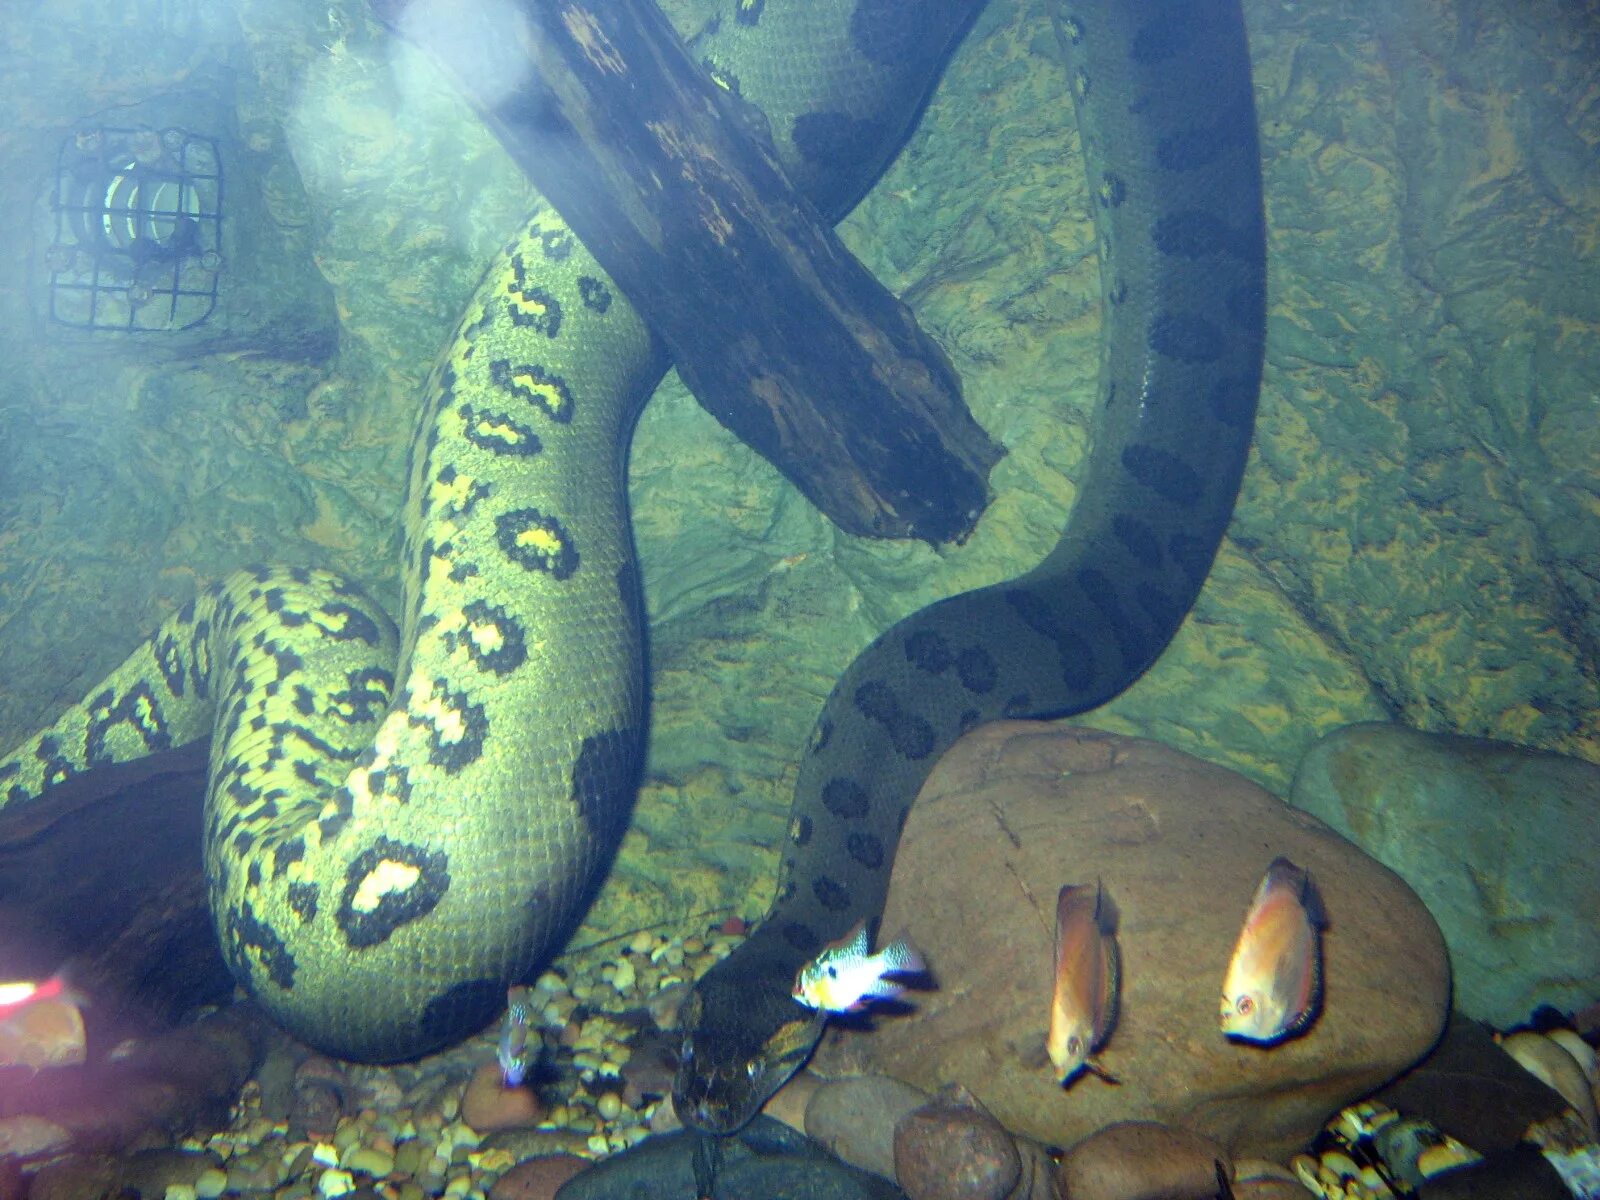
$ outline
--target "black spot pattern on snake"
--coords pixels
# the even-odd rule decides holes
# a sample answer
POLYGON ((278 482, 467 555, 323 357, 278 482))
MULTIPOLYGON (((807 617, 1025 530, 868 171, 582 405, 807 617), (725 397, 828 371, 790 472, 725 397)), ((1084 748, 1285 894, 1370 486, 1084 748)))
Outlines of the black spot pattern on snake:
POLYGON ((359 949, 380 945, 402 926, 425 916, 434 909, 450 887, 448 855, 380 836, 370 847, 354 857, 347 867, 345 885, 335 920, 350 948, 359 949))
POLYGON ((625 775, 617 771, 616 764, 633 761, 640 734, 635 730, 623 728, 610 730, 585 738, 572 771, 570 797, 585 824, 602 845, 610 846, 620 837, 629 818, 631 797, 638 781, 631 774, 625 775))
POLYGON ((498 543, 506 557, 525 569, 547 572, 559 581, 568 578, 579 568, 579 555, 567 532, 555 518, 547 516, 534 508, 524 508, 500 514, 495 520, 498 543))
POLYGON ((861 148, 873 145, 879 140, 880 132, 876 123, 856 118, 837 112, 814 112, 798 115, 791 125, 790 136, 798 152, 806 161, 825 167, 842 162, 854 161, 861 156, 861 148))
POLYGON ((990 653, 980 645, 966 647, 959 655, 956 663, 957 677, 967 691, 977 694, 986 694, 992 690, 998 680, 998 667, 990 653))
POLYGON ((438 506, 440 512, 449 520, 462 520, 470 517, 476 509, 490 494, 489 485, 475 479, 458 487, 461 477, 454 465, 446 464, 440 470, 435 478, 435 487, 424 491, 424 504, 432 511, 436 497, 443 500, 438 506))
POLYGON ((303 923, 308 923, 314 919, 318 908, 319 888, 315 883, 291 883, 286 890, 286 898, 290 908, 303 923))
POLYGON ((1135 589, 1135 594, 1141 608, 1156 625, 1163 627, 1171 627, 1181 620, 1184 610, 1182 603, 1176 598, 1154 585, 1147 582, 1141 582, 1135 589))
POLYGON ((612 301, 611 293, 602 281, 590 276, 582 276, 577 279, 581 301, 588 308, 597 313, 603 314, 608 311, 612 301))
POLYGON ((473 600, 463 607, 462 614, 466 621, 466 628, 446 634, 444 642, 453 653, 462 649, 479 670, 498 676, 504 676, 520 667, 527 660, 526 641, 521 624, 503 608, 481 600, 473 600))
POLYGON ((1127 666, 1134 669, 1151 654, 1143 635, 1133 623, 1123 605, 1118 590, 1110 577, 1098 569, 1086 567, 1079 570, 1074 577, 1076 583, 1105 620, 1127 666))
POLYGON ((180 644, 177 638, 166 632, 160 632, 151 638, 150 644, 152 652, 167 688, 177 697, 182 697, 186 694, 187 672, 180 644))
POLYGON ((559 374, 532 363, 513 364, 507 359, 498 359, 491 362, 489 367, 491 380, 499 389, 530 404, 551 420, 563 424, 570 423, 576 404, 566 380, 559 374))
POLYGON ((881 840, 872 834, 863 832, 852 832, 847 838, 846 845, 847 851, 851 858, 864 867, 875 870, 881 868, 886 858, 885 848, 881 840))
POLYGON ((822 875, 811 879, 811 890, 817 902, 830 911, 842 911, 852 907, 851 895, 847 887, 828 876, 822 875))
POLYGON ((258 890, 262 882, 262 873, 259 860, 251 860, 248 866, 246 874, 248 886, 252 891, 258 890))
POLYGON ((451 688, 443 677, 434 678, 427 717, 409 716, 410 725, 426 731, 429 741, 428 762, 453 774, 481 757, 488 724, 484 707, 472 701, 465 692, 451 688), (448 735, 440 723, 436 711, 441 707, 449 714, 452 728, 448 735))
POLYGON ((505 983, 492 979, 475 979, 460 982, 430 999, 422 1008, 419 1024, 429 1041, 438 1044, 459 1040, 463 1030, 482 1028, 505 1006, 505 983))
MULTIPOLYGON (((170 731, 163 717, 158 698, 149 683, 140 680, 113 702, 113 694, 108 688, 86 702, 88 714, 82 758, 89 767, 112 761, 107 749, 108 740, 118 729, 127 729, 135 733, 147 752, 166 750, 172 746, 170 731)), ((60 755, 59 743, 53 738, 42 740, 36 753, 43 754, 47 743, 54 748, 52 754, 60 755)), ((46 776, 56 783, 68 776, 53 766, 46 769, 46 776)), ((60 762, 71 770, 64 757, 60 762)))
POLYGON ((859 819, 866 816, 870 808, 870 798, 866 790, 853 780, 842 778, 833 778, 824 786, 821 795, 822 802, 828 811, 840 819, 849 820, 859 819))
POLYGON ((931 754, 936 742, 935 731, 925 719, 905 709, 888 685, 880 681, 869 681, 858 688, 853 697, 856 710, 882 727, 896 750, 901 756, 911 760, 919 760, 931 754))
POLYGON ((821 947, 822 939, 810 926, 798 921, 788 921, 783 923, 778 931, 788 945, 807 957, 814 955, 821 947))
POLYGON ((903 62, 917 50, 920 40, 915 26, 916 14, 903 0, 859 0, 850 18, 849 28, 851 43, 861 56, 877 66, 893 66, 903 62))
POLYGON ((1219 360, 1227 349, 1227 341, 1220 328, 1212 321, 1195 315, 1167 313, 1152 320, 1149 332, 1149 346, 1156 352, 1174 360, 1190 364, 1208 364, 1219 360))
POLYGON ((463 434, 467 441, 495 455, 506 457, 531 457, 543 451, 543 444, 531 427, 516 421, 506 413, 465 405, 458 410, 463 426, 463 434))
POLYGON ((1155 532, 1146 522, 1125 513, 1118 513, 1113 519, 1113 530, 1118 540, 1135 560, 1145 567, 1153 569, 1159 567, 1163 557, 1160 542, 1155 532))
POLYGON ((305 853, 304 837, 297 836, 277 842, 273 850, 273 861, 272 876, 274 880, 280 879, 294 863, 303 860, 305 853))
POLYGON ((948 669, 952 659, 950 648, 943 637, 935 631, 923 629, 915 632, 905 640, 905 654, 907 661, 922 671, 938 674, 948 669))
POLYGON ((1189 464, 1177 456, 1163 449, 1142 444, 1132 444, 1125 448, 1121 456, 1122 465, 1135 480, 1149 488, 1171 504, 1187 508, 1196 505, 1205 489, 1199 475, 1189 464))
POLYGON ((1213 213, 1200 210, 1186 210, 1162 216, 1153 224, 1151 232, 1152 239, 1160 253, 1182 258, 1196 259, 1237 252, 1236 234, 1222 219, 1213 213))
POLYGON ((250 967, 251 952, 271 982, 281 989, 293 989, 297 964, 285 941, 266 923, 256 918, 252 907, 247 900, 241 907, 230 910, 227 923, 225 943, 232 951, 231 956, 235 961, 233 972, 236 978, 241 980, 253 977, 255 973, 250 967))
MULTIPOLYGON (((572 253, 576 242, 571 231, 565 228, 543 230, 536 225, 530 228, 530 232, 538 238, 543 256, 554 263, 566 260, 572 253)), ((519 269, 521 269, 521 259, 515 258, 519 269)))
POLYGON ((388 671, 378 667, 352 669, 346 675, 346 687, 330 693, 327 714, 349 725, 361 724, 378 719, 387 706, 393 686, 393 675, 388 671))
MULTIPOLYGON (((1004 594, 1007 604, 1023 623, 1040 636, 1052 643, 1057 652, 1061 677, 1067 690, 1074 693, 1089 689, 1098 677, 1098 668, 1092 648, 1086 639, 1065 626, 1047 602, 1035 594, 1019 588, 1006 588, 1004 594)), ((1023 706, 1010 710, 1009 715, 1027 711, 1025 696, 1023 706)))
POLYGON ((523 276, 521 259, 516 262, 516 281, 507 300, 509 317, 517 327, 531 329, 553 339, 558 335, 563 317, 561 304, 549 291, 526 282, 523 276))

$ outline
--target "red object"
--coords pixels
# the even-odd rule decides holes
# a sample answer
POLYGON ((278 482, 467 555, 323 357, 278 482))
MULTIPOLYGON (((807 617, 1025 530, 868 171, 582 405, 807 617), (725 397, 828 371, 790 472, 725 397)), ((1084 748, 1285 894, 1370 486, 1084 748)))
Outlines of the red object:
POLYGON ((748 930, 748 923, 742 918, 738 916, 729 916, 718 927, 718 932, 725 935, 734 936, 743 936, 748 930))

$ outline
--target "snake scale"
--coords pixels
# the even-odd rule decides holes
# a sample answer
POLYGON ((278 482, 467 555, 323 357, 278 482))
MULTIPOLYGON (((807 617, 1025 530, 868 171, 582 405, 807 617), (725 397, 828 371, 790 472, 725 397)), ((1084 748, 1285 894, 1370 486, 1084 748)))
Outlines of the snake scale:
MULTIPOLYGON (((238 983, 292 1034, 338 1057, 385 1062, 429 1052, 483 1027, 502 1010, 506 987, 537 972, 578 920, 628 820, 644 748, 643 616, 628 520, 625 468, 633 424, 665 368, 644 323, 561 219, 546 211, 530 218, 490 266, 426 386, 410 451, 401 543, 402 609, 395 623, 354 584, 318 568, 237 571, 173 615, 84 699, 0 761, 0 803, 21 802, 69 775, 211 735, 204 858, 217 937, 238 983)), ((1102 128, 1083 116, 1101 210, 1109 330, 1097 442, 1066 535, 1045 563, 1018 581, 943 602, 888 631, 851 668, 829 702, 801 775, 782 895, 768 924, 697 987, 678 1104, 692 1122, 718 1130, 741 1125, 811 1045, 816 1029, 786 997, 795 963, 881 902, 901 816, 938 751, 969 725, 995 715, 1081 711, 1125 686, 1151 661, 1187 612, 1229 517, 1249 438, 1260 363, 1263 272, 1254 131, 1242 29, 1232 0, 1094 0, 1066 18, 1083 113, 1108 100, 1102 128), (1123 65, 1092 51, 1115 42, 1123 65)), ((975 6, 955 0, 733 0, 692 44, 715 78, 763 112, 790 177, 830 219, 847 212, 899 149, 975 6)))

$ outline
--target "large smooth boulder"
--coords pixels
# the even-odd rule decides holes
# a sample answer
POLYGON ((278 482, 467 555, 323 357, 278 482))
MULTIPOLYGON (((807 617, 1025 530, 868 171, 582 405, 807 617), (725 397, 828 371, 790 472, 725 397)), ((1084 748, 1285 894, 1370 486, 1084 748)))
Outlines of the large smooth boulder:
POLYGON ((814 1063, 821 1072, 882 1071, 927 1089, 961 1082, 1010 1128, 1050 1144, 1067 1145, 1117 1120, 1160 1121, 1206 1134, 1236 1153, 1280 1158, 1303 1146, 1333 1111, 1384 1082, 1423 1056, 1444 1027, 1450 990, 1443 937, 1424 906, 1398 877, 1322 824, 1231 772, 1153 742, 1046 722, 997 722, 968 734, 946 755, 926 783, 907 821, 882 927, 885 939, 905 931, 928 956, 938 989, 914 994, 915 1014, 879 1017, 870 1031, 833 1026, 814 1063), (1217 1028, 1221 980, 1252 893, 1270 861, 1281 854, 1311 871, 1331 920, 1323 939, 1327 1001, 1309 1033, 1269 1050, 1228 1042, 1217 1028), (1121 1012, 1100 1060, 1121 1086, 1086 1075, 1064 1090, 1054 1078, 1042 1050, 1051 993, 1054 904, 1059 886, 1101 880, 1120 912, 1121 1012))
POLYGON ((1575 1011, 1600 995, 1600 765, 1503 742, 1427 733, 1387 724, 1358 724, 1334 731, 1303 757, 1291 790, 1291 803, 1314 814, 1411 882, 1442 928, 1453 962, 1457 1009, 1502 1029, 1524 1021, 1540 1003, 1575 1011))

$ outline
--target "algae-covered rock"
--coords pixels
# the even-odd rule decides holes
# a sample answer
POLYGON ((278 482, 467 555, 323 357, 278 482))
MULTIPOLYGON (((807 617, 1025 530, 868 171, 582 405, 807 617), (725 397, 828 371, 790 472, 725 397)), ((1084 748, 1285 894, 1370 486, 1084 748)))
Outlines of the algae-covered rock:
POLYGON ((1451 952, 1457 1009, 1501 1028, 1523 1022, 1540 1003, 1573 1011, 1600 995, 1600 821, 1600 765, 1507 743, 1434 734, 1389 725, 1363 724, 1339 730, 1320 741, 1301 761, 1290 800, 1350 838, 1412 885, 1439 923, 1451 952))

